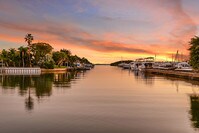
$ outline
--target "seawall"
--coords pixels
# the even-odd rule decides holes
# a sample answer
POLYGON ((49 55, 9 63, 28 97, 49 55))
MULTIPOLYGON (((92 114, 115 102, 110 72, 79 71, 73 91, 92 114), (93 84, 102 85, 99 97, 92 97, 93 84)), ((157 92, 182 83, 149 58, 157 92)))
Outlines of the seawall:
POLYGON ((159 74, 171 76, 180 77, 190 79, 199 80, 199 73, 197 72, 186 72, 182 71, 168 70, 154 69, 147 69, 144 71, 148 73, 159 74))

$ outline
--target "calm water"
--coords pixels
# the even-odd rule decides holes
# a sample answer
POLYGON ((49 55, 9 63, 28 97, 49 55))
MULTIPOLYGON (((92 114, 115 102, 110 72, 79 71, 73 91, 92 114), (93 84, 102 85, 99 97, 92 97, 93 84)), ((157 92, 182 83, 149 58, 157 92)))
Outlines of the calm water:
POLYGON ((135 133, 192 133, 199 132, 199 101, 197 95, 199 92, 199 83, 195 81, 185 80, 168 77, 157 76, 153 75, 147 75, 143 73, 136 73, 126 70, 121 70, 120 68, 107 66, 96 66, 93 70, 85 72, 79 72, 56 74, 46 74, 39 76, 0 76, 0 132, 3 133, 37 133, 53 132, 62 133, 135 133))

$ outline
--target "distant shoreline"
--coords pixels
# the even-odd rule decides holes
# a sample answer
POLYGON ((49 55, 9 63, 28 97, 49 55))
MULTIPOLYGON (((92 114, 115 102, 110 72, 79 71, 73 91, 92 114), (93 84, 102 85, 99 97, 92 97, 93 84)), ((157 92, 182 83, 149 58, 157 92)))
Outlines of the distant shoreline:
POLYGON ((109 64, 94 64, 97 65, 111 65, 109 64))

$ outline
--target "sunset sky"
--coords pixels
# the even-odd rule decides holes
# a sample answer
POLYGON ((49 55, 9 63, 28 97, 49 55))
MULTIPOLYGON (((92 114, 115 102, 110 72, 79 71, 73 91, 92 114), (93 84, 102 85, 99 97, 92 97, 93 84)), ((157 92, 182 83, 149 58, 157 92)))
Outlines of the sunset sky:
POLYGON ((157 55, 157 59, 162 60, 168 60, 178 50, 182 53, 188 55, 188 43, 191 37, 198 35, 199 17, 199 0, 0 0, 0 50, 23 45, 25 46, 24 37, 28 32, 34 35, 34 42, 46 42, 50 44, 57 50, 64 48, 71 50, 73 54, 77 54, 78 56, 87 58, 94 63, 109 63, 121 59, 135 59, 140 57, 144 57, 157 55))

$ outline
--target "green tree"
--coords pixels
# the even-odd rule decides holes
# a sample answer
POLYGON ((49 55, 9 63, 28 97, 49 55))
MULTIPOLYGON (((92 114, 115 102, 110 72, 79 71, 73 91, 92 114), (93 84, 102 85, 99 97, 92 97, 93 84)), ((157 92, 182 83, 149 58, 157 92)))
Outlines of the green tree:
POLYGON ((34 36, 33 38, 32 34, 27 34, 24 39, 26 40, 24 41, 28 43, 28 57, 29 63, 29 67, 31 67, 31 58, 30 47, 32 43, 33 39, 34 41, 34 36))
POLYGON ((22 64, 23 67, 25 67, 25 65, 30 61, 27 61, 28 53, 28 47, 24 47, 22 46, 18 48, 19 51, 22 64))
POLYGON ((199 69, 199 37, 197 36, 195 36, 195 37, 191 39, 190 44, 190 49, 189 47, 190 53, 190 63, 193 67, 195 69, 199 69))
POLYGON ((70 63, 73 64, 76 62, 80 62, 81 60, 81 58, 80 57, 76 55, 72 55, 71 57, 70 55, 70 63))
POLYGON ((14 48, 10 48, 8 52, 9 66, 11 66, 15 67, 17 64, 19 67, 20 62, 19 64, 20 60, 19 52, 14 48))
POLYGON ((92 63, 88 62, 90 61, 84 57, 81 59, 81 63, 90 64, 92 63))
POLYGON ((66 49, 61 49, 60 51, 65 53, 67 55, 67 59, 66 57, 64 63, 66 64, 67 62, 67 67, 69 65, 70 61, 70 59, 72 55, 71 51, 66 49))
POLYGON ((33 55, 34 60, 34 64, 36 65, 40 65, 39 66, 43 64, 44 64, 44 63, 46 60, 46 56, 52 52, 53 48, 50 44, 42 42, 37 42, 39 43, 35 43, 31 44, 30 48, 33 55))
POLYGON ((53 53, 53 57, 52 57, 55 62, 56 65, 60 66, 69 61, 69 57, 71 54, 71 52, 69 50, 63 49, 62 50, 54 52, 53 53))
POLYGON ((3 61, 4 64, 5 62, 5 66, 9 66, 8 63, 9 63, 8 52, 8 50, 7 52, 4 48, 1 53, 1 58, 3 61))
POLYGON ((68 57, 72 55, 71 51, 66 49, 61 49, 60 52, 64 52, 68 57))

